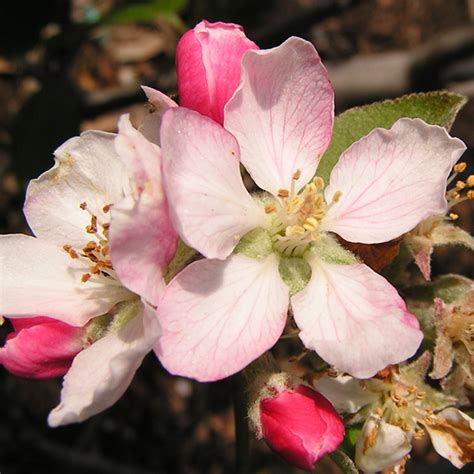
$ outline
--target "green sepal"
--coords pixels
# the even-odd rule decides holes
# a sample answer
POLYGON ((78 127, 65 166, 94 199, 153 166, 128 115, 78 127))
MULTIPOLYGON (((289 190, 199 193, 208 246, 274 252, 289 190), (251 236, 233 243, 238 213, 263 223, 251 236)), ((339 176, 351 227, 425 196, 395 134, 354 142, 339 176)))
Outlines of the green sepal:
POLYGON ((106 314, 93 318, 88 324, 84 338, 85 344, 89 345, 104 337, 111 332, 116 332, 119 330, 135 317, 136 317, 143 305, 143 303, 136 297, 129 300, 121 302, 116 305, 106 314))
POLYGON ((338 243, 337 240, 328 234, 321 234, 320 238, 312 243, 307 252, 309 257, 312 254, 328 263, 346 265, 359 263, 355 255, 338 243))
POLYGON ((175 255, 169 264, 163 277, 167 285, 171 280, 175 276, 198 255, 198 252, 192 248, 186 245, 183 241, 179 240, 178 242, 177 249, 175 255))
POLYGON ((329 454, 329 456, 335 464, 339 467, 343 474, 359 474, 359 471, 352 460, 342 449, 339 449, 329 454))
POLYGON ((256 228, 244 235, 240 240, 234 250, 234 254, 242 254, 248 257, 256 259, 263 258, 273 252, 272 240, 268 232, 264 229, 260 228, 256 228))
POLYGON ((279 267, 280 276, 289 289, 290 297, 302 290, 309 282, 312 273, 311 268, 307 261, 299 257, 281 257, 279 267))
POLYGON ((378 102, 364 106, 350 109, 336 117, 334 125, 332 140, 319 165, 316 174, 328 182, 330 174, 342 153, 353 143, 366 135, 375 128, 384 128, 388 129, 399 119, 404 117, 413 118, 420 118, 429 124, 443 126, 449 130, 458 112, 466 102, 466 97, 445 91, 434 91, 434 92, 410 94, 396 99, 378 102))

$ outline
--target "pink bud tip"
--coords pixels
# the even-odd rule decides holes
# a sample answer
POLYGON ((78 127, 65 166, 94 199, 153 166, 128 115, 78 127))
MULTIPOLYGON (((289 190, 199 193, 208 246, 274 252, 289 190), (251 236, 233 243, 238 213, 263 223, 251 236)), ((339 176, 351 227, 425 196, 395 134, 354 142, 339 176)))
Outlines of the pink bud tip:
POLYGON ((48 317, 39 316, 30 318, 12 319, 14 331, 9 334, 4 347, 0 348, 0 363, 10 372, 18 376, 37 379, 43 379, 52 378, 64 375, 68 370, 74 358, 82 349, 82 337, 84 329, 71 326, 62 322, 48 317))
POLYGON ((219 22, 213 23, 203 20, 193 29, 186 32, 178 43, 176 57, 179 98, 180 105, 196 111, 213 119, 223 125, 224 107, 238 86, 240 79, 240 67, 244 53, 250 49, 258 49, 257 45, 247 38, 241 26, 235 24, 219 22))
POLYGON ((304 385, 299 385, 293 390, 284 390, 269 398, 263 398, 260 402, 260 419, 263 435, 270 448, 291 464, 308 471, 312 470, 317 460, 327 453, 335 450, 343 440, 345 432, 343 422, 330 402, 321 394, 304 385))

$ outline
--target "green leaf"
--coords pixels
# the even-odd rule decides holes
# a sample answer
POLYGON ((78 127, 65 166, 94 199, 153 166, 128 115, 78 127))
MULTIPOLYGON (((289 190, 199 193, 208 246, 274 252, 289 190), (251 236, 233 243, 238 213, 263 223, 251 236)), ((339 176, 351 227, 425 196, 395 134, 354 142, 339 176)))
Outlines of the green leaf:
POLYGON ((121 23, 144 22, 148 22, 153 20, 158 17, 169 17, 174 19, 177 12, 181 10, 186 4, 188 0, 153 0, 155 1, 142 2, 129 5, 125 5, 114 10, 105 17, 104 21, 110 23, 121 23))
POLYGON ((341 470, 345 474, 358 474, 359 472, 351 458, 345 453, 339 449, 329 454, 329 456, 341 470))
POLYGON ((375 128, 389 128, 401 117, 420 118, 430 124, 437 125, 450 129, 458 112, 466 102, 466 97, 445 91, 435 91, 435 92, 411 94, 395 99, 378 102, 364 106, 350 109, 336 117, 332 140, 318 167, 317 174, 328 182, 330 174, 342 153, 353 143, 366 135, 375 128))

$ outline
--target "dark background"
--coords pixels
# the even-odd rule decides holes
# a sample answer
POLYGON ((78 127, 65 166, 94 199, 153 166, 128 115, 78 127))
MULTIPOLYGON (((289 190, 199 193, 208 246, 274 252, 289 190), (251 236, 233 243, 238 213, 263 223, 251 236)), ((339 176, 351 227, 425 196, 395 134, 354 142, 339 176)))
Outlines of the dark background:
MULTIPOLYGON (((119 114, 130 111, 136 124, 147 111, 138 85, 147 84, 173 95, 176 91, 174 49, 181 33, 202 19, 230 21, 244 25, 247 35, 263 48, 275 46, 293 34, 313 41, 328 68, 335 88, 337 110, 379 99, 398 96, 408 92, 447 89, 474 97, 474 0, 264 0, 258 1, 204 0, 165 0, 149 3, 144 10, 138 2, 111 0, 79 0, 17 1, 0 1, 0 233, 28 232, 21 211, 25 183, 53 165, 52 152, 61 142, 87 128, 114 131, 119 114)), ((148 356, 124 397, 114 407, 80 425, 49 429, 46 424, 47 413, 58 403, 61 380, 35 381, 19 379, 0 369, 0 470, 2 474, 35 473, 109 473, 118 474, 205 473, 216 474, 233 472, 233 443, 232 386, 230 380, 205 385, 167 375, 152 354, 148 356)), ((472 466, 459 471, 436 455, 426 439, 416 445, 407 473, 431 473, 472 472, 472 466)), ((453 248, 436 251, 434 272, 472 272, 472 254, 453 248)), ((253 442, 251 473, 298 473, 271 454, 263 442, 253 442)), ((472 99, 460 114, 451 132, 465 141, 469 148, 464 160, 472 159, 474 144, 474 104, 472 99)), ((467 203, 457 208, 460 226, 472 231, 472 214, 467 203)), ((318 473, 336 472, 329 461, 321 461, 318 473)), ((9 329, 7 323, 0 330, 2 340, 9 329)))

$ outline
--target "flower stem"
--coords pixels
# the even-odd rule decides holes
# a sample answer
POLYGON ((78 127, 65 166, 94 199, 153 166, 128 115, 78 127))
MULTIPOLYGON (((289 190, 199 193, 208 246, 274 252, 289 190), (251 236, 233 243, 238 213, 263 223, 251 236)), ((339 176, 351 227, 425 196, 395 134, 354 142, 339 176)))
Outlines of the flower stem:
POLYGON ((232 377, 232 382, 234 397, 234 410, 235 432, 235 474, 247 474, 249 471, 250 460, 249 435, 249 431, 247 418, 248 398, 246 387, 246 380, 242 373, 238 373, 232 377))

